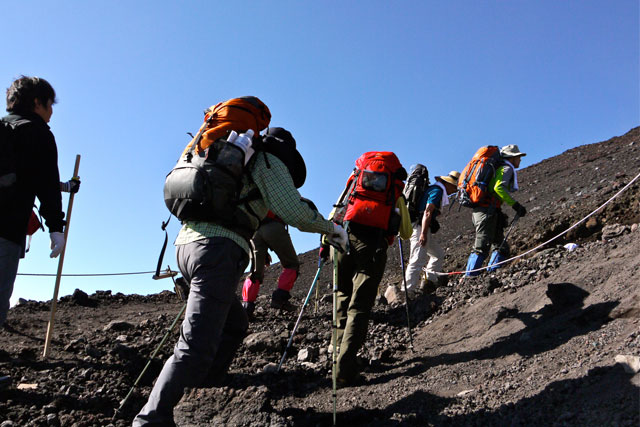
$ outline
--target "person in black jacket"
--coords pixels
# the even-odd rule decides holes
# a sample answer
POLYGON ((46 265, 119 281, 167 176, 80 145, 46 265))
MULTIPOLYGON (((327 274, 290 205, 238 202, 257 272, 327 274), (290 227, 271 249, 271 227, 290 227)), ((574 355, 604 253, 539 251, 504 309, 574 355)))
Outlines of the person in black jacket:
POLYGON ((36 196, 40 203, 40 212, 50 233, 52 251, 50 255, 53 259, 60 254, 65 244, 63 230, 65 223, 62 209, 61 188, 76 193, 79 187, 79 180, 73 179, 65 183, 60 183, 57 161, 57 148, 55 139, 47 124, 50 120, 56 100, 55 91, 47 81, 38 77, 28 77, 22 76, 13 82, 6 92, 7 115, 1 120, 12 125, 11 137, 0 142, 5 147, 0 147, 0 156, 6 156, 3 163, 12 162, 15 166, 15 179, 0 185, 0 219, 0 326, 5 322, 20 258, 24 257, 27 228, 36 196))

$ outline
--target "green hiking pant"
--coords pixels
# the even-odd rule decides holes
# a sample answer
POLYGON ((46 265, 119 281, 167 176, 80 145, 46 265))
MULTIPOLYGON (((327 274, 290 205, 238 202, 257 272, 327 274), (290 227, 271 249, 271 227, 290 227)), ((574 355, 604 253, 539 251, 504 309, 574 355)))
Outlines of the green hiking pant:
POLYGON ((366 339, 369 317, 378 292, 378 287, 383 275, 386 263, 388 243, 382 232, 378 229, 350 224, 349 237, 350 253, 337 253, 338 284, 337 305, 337 341, 339 350, 337 362, 337 377, 346 381, 351 381, 358 375, 357 360, 356 356, 366 339))
POLYGON ((299 260, 289 234, 285 225, 277 221, 270 221, 268 222, 263 222, 255 233, 253 237, 255 264, 254 271, 251 276, 252 279, 262 282, 264 277, 265 263, 268 249, 273 250, 278 257, 282 268, 298 270, 300 265, 299 260))
MULTIPOLYGON (((508 224, 508 217, 498 208, 473 208, 472 219, 476 231, 474 247, 474 252, 481 254, 487 257, 491 251, 497 250, 500 246, 504 239, 504 230, 508 224)), ((503 256, 507 257, 509 253, 509 246, 506 240, 499 251, 503 256)))

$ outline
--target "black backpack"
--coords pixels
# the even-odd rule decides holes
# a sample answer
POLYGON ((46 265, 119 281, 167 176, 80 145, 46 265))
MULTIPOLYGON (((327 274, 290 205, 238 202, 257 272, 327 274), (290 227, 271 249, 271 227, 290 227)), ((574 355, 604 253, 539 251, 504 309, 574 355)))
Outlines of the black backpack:
POLYGON ((407 182, 403 191, 403 194, 407 202, 407 206, 410 216, 411 221, 412 223, 418 220, 419 213, 418 206, 429 184, 429 175, 426 166, 417 163, 413 169, 407 180, 407 182))
POLYGON ((8 200, 13 196, 16 190, 17 176, 17 153, 16 128, 21 125, 30 122, 27 120, 19 120, 11 122, 0 118, 0 200, 8 200))
POLYGON ((268 152, 276 156, 287 166, 296 187, 302 186, 306 177, 306 168, 304 161, 295 147, 295 140, 288 131, 281 128, 269 128, 265 136, 254 136, 252 146, 255 151, 250 160, 246 161, 244 153, 239 147, 227 141, 228 136, 217 140, 204 151, 196 153, 194 149, 198 143, 201 133, 196 137, 195 142, 166 177, 164 188, 165 204, 172 214, 182 221, 198 221, 213 222, 237 232, 249 241, 260 221, 249 209, 244 210, 239 207, 261 197, 259 190, 255 189, 241 199, 242 177, 246 174, 258 155, 268 152))

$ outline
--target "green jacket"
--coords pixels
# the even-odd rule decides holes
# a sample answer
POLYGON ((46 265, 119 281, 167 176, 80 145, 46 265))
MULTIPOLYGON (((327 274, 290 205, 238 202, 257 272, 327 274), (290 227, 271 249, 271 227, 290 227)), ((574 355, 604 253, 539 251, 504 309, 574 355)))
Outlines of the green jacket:
POLYGON ((501 203, 505 203, 510 206, 512 206, 517 202, 510 195, 509 193, 514 191, 514 176, 513 169, 508 165, 504 164, 496 170, 494 178, 490 181, 489 188, 491 193, 497 201, 497 206, 500 206, 501 203))

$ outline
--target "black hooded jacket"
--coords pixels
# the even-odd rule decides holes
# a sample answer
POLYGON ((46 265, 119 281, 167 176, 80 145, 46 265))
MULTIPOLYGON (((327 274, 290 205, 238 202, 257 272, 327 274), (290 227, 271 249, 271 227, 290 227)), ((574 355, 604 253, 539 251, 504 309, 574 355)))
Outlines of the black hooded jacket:
POLYGON ((28 223, 36 196, 40 202, 40 211, 50 232, 62 232, 64 225, 58 166, 57 149, 55 139, 49 127, 38 114, 30 113, 20 115, 13 113, 1 119, 9 122, 26 119, 30 121, 15 127, 17 148, 17 189, 15 197, 9 200, 0 200, 0 237, 24 246, 28 223))

